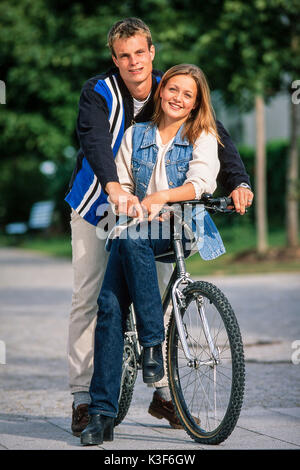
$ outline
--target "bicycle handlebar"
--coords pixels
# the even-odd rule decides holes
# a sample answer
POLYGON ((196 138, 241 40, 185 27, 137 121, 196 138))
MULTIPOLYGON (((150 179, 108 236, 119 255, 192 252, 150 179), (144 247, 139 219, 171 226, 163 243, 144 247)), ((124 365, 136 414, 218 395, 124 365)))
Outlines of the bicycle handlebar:
MULTIPOLYGON (((233 201, 231 197, 224 197, 226 196, 214 198, 211 194, 203 193, 201 198, 197 199, 168 203, 160 210, 159 215, 168 212, 172 212, 175 214, 176 210, 172 209, 179 205, 182 211, 185 204, 193 205, 202 204, 208 212, 214 213, 218 212, 219 213, 225 213, 229 214, 235 212, 233 201), (233 209, 228 209, 228 206, 233 206, 233 209)), ((132 217, 128 217, 128 222, 133 221, 132 217)))
POLYGON ((170 203, 167 205, 173 205, 178 204, 182 206, 189 204, 193 205, 202 204, 208 211, 213 212, 227 213, 231 213, 235 212, 235 209, 228 209, 228 206, 234 205, 231 197, 219 197, 215 198, 210 194, 204 193, 200 199, 196 199, 192 200, 182 201, 174 203, 170 203))

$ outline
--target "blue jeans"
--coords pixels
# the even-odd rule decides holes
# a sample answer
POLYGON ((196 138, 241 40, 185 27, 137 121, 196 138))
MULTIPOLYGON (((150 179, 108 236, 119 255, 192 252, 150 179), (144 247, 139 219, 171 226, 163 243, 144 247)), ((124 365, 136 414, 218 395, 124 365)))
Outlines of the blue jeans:
POLYGON ((165 239, 162 235, 162 224, 158 222, 144 222, 139 225, 144 236, 137 237, 136 227, 130 227, 123 232, 121 237, 113 240, 109 259, 100 294, 98 300, 98 312, 95 333, 94 360, 94 371, 90 387, 91 403, 89 407, 89 414, 95 414, 100 413, 107 416, 116 417, 118 413, 118 403, 121 377, 125 326, 130 304, 133 303, 136 315, 138 336, 140 344, 144 347, 151 347, 164 342, 164 332, 163 311, 156 270, 155 256, 165 253, 170 249, 170 238, 165 239), (156 237, 153 237, 153 228, 156 224, 156 237))

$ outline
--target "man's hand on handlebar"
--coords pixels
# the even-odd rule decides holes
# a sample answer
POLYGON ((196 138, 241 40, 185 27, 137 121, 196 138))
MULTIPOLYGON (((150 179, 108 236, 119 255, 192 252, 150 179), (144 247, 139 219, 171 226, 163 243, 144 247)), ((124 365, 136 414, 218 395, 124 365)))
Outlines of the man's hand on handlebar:
POLYGON ((125 214, 133 218, 137 217, 140 221, 144 218, 143 210, 139 201, 137 197, 127 192, 122 189, 120 184, 116 182, 111 182, 106 185, 106 190, 109 196, 110 201, 114 204, 116 214, 125 214))
MULTIPOLYGON (((234 205, 235 211, 241 215, 245 214, 246 209, 252 205, 254 195, 250 189, 241 186, 234 189, 229 196, 232 198, 234 205)), ((229 208, 233 208, 233 206, 229 206, 229 208)))

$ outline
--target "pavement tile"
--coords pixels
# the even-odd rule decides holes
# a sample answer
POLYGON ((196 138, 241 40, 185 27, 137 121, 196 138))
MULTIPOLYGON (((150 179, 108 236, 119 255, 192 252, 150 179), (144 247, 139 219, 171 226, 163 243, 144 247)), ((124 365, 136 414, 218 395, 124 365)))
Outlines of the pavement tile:
POLYGON ((206 450, 247 450, 268 449, 285 450, 300 449, 299 365, 291 364, 291 342, 300 339, 299 316, 299 289, 300 273, 219 278, 209 279, 225 290, 237 313, 244 338, 247 376, 244 406, 236 428, 226 441, 217 446, 209 446, 195 443, 184 430, 171 429, 166 420, 158 420, 146 413, 154 390, 144 384, 139 373, 135 388, 131 407, 125 419, 115 430, 115 440, 98 446, 81 446, 80 439, 73 436, 70 429, 72 398, 68 390, 67 363, 66 355, 68 318, 71 299, 72 269, 69 261, 59 260, 20 250, 0 248, 0 339, 6 343, 6 364, 0 364, 0 450, 94 450, 112 452, 119 450, 130 451, 138 450, 169 451, 185 450, 191 453, 206 450))

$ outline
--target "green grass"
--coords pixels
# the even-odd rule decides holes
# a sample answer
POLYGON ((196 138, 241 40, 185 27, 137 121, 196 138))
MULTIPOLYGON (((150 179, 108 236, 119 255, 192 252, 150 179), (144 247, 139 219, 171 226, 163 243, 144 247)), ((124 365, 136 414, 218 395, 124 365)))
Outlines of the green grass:
MULTIPOLYGON (((203 261, 197 253, 187 260, 186 264, 188 272, 192 275, 226 275, 230 274, 255 273, 278 272, 300 271, 300 258, 293 259, 269 260, 262 259, 250 262, 239 260, 241 254, 251 250, 255 250, 256 246, 256 237, 255 228, 251 226, 235 226, 231 228, 226 227, 220 230, 224 244, 226 248, 226 253, 215 260, 209 261, 203 261)), ((268 243, 270 248, 283 248, 285 245, 285 234, 283 229, 273 229, 268 236, 268 243)))
MULTIPOLYGON (((197 253, 186 261, 187 271, 193 276, 218 275, 252 273, 277 272, 292 271, 300 271, 300 261, 299 257, 294 259, 269 260, 269 261, 264 260, 248 262, 236 259, 242 253, 249 250, 255 249, 256 243, 256 236, 254 227, 248 225, 240 226, 227 227, 220 230, 226 249, 226 254, 212 261, 203 261, 197 253)), ((0 246, 12 246, 43 253, 51 256, 62 257, 71 259, 71 243, 69 235, 57 236, 28 236, 19 238, 17 237, 12 238, 2 235, 0 238, 0 246)), ((285 243, 285 235, 283 229, 278 229, 270 231, 268 242, 270 247, 284 247, 285 243)))
POLYGON ((71 259, 72 253, 70 236, 65 235, 59 236, 30 236, 26 236, 18 237, 16 236, 12 237, 0 236, 0 247, 15 247, 33 251, 42 253, 47 255, 67 258, 71 259))
POLYGON ((186 262, 187 270, 192 276, 227 275, 252 274, 275 272, 300 272, 300 260, 272 261, 267 261, 247 262, 235 261, 233 254, 226 254, 215 260, 209 261, 204 261, 196 254, 189 259, 186 262))

